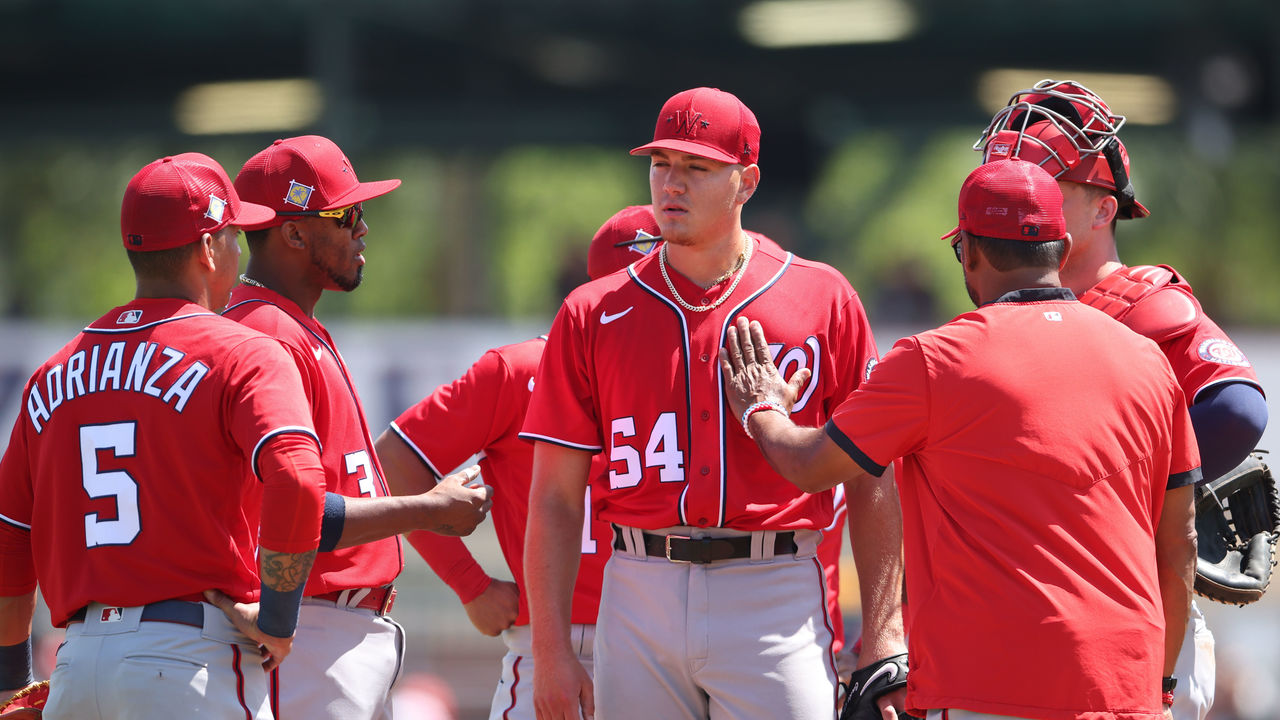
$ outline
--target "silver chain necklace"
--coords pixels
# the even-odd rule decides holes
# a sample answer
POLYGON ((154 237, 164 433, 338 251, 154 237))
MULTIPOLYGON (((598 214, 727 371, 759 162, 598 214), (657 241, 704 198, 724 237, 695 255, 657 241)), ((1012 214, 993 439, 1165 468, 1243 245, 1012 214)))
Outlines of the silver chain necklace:
POLYGON ((270 289, 258 281, 244 274, 239 275, 239 281, 243 284, 265 289, 270 289))
POLYGON ((667 268, 667 244, 663 242, 660 252, 659 261, 661 273, 671 294, 681 307, 691 312, 708 312, 718 307, 732 294, 745 274, 747 267, 752 255, 753 243, 749 237, 744 237, 746 246, 743 254, 739 256, 741 260, 740 271, 732 283, 714 303, 702 306, 695 306, 685 301, 677 291, 669 276, 667 268))

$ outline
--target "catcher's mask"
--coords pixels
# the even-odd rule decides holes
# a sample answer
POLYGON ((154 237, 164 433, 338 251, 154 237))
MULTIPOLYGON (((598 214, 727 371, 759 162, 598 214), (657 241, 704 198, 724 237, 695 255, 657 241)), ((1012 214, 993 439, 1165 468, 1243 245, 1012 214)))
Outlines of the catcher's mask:
POLYGON ((1150 212, 1137 201, 1130 178, 1127 152, 1116 134, 1126 121, 1124 116, 1114 115, 1097 95, 1076 82, 1046 79, 1013 94, 1008 104, 997 113, 973 147, 984 153, 984 162, 1006 158, 1017 158, 1039 164, 1057 179, 1098 186, 1112 191, 1118 201, 1117 217, 1128 219, 1146 217, 1150 212))

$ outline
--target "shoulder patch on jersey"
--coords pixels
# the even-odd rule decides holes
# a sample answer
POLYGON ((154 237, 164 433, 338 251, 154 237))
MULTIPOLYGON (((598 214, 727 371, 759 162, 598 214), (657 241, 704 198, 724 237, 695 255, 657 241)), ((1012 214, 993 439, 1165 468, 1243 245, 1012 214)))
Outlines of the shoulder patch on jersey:
POLYGON ((1222 338, 1212 338, 1204 341, 1198 346, 1198 354, 1203 360, 1221 364, 1242 367, 1251 367, 1250 363, 1242 352, 1229 340, 1222 338))
POLYGON ((879 361, 875 358, 870 358, 867 363, 864 370, 864 381, 869 380, 874 369, 879 361))

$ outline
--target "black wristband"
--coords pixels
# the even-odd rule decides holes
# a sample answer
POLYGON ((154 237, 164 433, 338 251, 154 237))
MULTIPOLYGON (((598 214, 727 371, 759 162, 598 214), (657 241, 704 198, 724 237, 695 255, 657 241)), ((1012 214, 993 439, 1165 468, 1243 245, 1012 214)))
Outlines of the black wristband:
POLYGON ((32 645, 30 635, 24 641, 14 645, 0 646, 0 688, 21 688, 33 682, 32 665, 32 645))
POLYGON ((320 537, 318 549, 319 552, 328 552, 334 550, 341 538, 345 523, 345 500, 343 496, 332 492, 327 492, 325 498, 320 537))
POLYGON ((1177 683, 1176 677, 1168 676, 1163 678, 1162 679, 1162 693, 1170 693, 1175 690, 1177 683))
POLYGON ((274 637, 283 638, 292 637, 297 626, 302 598, 305 585, 300 585, 296 590, 289 592, 279 592, 265 586, 262 587, 257 624, 258 628, 263 632, 274 637))

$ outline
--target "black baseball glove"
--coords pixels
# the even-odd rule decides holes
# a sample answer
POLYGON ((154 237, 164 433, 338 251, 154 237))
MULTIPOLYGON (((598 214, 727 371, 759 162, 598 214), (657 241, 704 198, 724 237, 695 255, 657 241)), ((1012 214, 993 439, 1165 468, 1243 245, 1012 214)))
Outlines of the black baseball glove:
POLYGON ((1196 488, 1196 527, 1198 538, 1198 555, 1194 587, 1198 594, 1218 602, 1241 605, 1258 601, 1267 589, 1276 560, 1276 544, 1280 531, 1280 499, 1274 479, 1260 452, 1256 450, 1238 466, 1222 476, 1196 488))
MULTIPOLYGON (((908 669, 908 657, 905 652, 881 660, 854 672, 850 679, 842 708, 838 720, 880 720, 881 714, 875 702, 882 696, 905 686, 908 669)), ((902 720, 910 720, 914 718, 899 709, 898 717, 902 720)))

